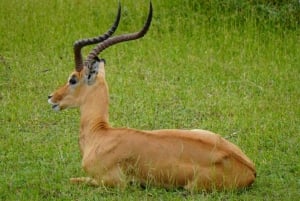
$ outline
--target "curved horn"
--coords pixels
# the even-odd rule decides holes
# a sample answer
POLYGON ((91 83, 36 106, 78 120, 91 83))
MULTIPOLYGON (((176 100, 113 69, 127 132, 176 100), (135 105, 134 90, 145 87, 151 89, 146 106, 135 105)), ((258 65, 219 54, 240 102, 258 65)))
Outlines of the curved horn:
POLYGON ((74 47, 75 64, 75 68, 77 72, 80 72, 83 67, 83 62, 82 58, 81 49, 85 46, 95 44, 103 41, 107 39, 114 33, 118 26, 120 20, 121 14, 121 5, 119 1, 118 11, 117 16, 111 28, 104 34, 100 36, 92 38, 86 39, 82 39, 75 42, 73 47, 74 47))
POLYGON ((144 36, 147 32, 150 26, 152 18, 152 13, 153 9, 152 8, 152 4, 150 0, 150 6, 148 15, 147 20, 144 25, 142 29, 139 32, 117 36, 110 38, 99 44, 89 53, 85 62, 86 66, 96 58, 98 54, 104 50, 105 49, 115 44, 127 41, 138 39, 144 36))

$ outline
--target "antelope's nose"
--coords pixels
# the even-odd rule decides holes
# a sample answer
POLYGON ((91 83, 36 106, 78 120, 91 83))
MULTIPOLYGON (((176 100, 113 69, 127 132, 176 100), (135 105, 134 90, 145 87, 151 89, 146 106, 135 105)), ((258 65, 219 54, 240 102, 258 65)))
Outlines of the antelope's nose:
POLYGON ((48 95, 48 99, 51 99, 52 97, 52 95, 48 95))

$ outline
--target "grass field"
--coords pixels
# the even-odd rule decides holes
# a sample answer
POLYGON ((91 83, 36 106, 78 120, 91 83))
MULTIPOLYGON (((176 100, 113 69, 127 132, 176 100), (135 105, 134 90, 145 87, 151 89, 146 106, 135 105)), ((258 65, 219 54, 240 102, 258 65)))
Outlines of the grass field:
MULTIPOLYGON (((154 12, 153 22, 150 30, 144 39, 115 46, 106 51, 101 56, 107 60, 107 79, 110 89, 110 120, 113 126, 146 129, 173 128, 201 128, 216 132, 238 145, 256 164, 258 176, 252 188, 244 191, 202 193, 190 194, 182 190, 176 189, 169 191, 155 187, 144 189, 131 185, 127 190, 96 188, 80 185, 72 185, 68 182, 70 177, 85 175, 81 167, 81 159, 78 146, 79 118, 78 110, 69 110, 58 113, 53 112, 47 102, 47 97, 53 90, 66 81, 74 66, 72 45, 75 40, 104 33, 112 23, 117 11, 117 1, 92 0, 81 1, 65 0, 30 0, 21 2, 16 0, 1 0, 0 5, 0 200, 252 200, 297 200, 300 196, 300 35, 299 27, 300 15, 300 6, 298 1, 285 1, 281 3, 268 1, 234 1, 153 0, 154 12)), ((123 14, 116 34, 136 31, 141 27, 148 11, 148 1, 124 1, 122 1, 123 14)), ((91 49, 86 47, 85 54, 91 49)))

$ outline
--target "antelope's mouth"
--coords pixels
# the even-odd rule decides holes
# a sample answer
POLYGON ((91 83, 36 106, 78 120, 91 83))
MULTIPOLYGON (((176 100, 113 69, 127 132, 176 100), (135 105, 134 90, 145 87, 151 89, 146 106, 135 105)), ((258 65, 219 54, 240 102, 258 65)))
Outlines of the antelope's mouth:
POLYGON ((54 104, 53 106, 52 104, 52 109, 56 111, 59 111, 60 109, 60 108, 58 104, 54 104))
POLYGON ((60 107, 59 104, 55 103, 52 102, 51 98, 49 98, 48 101, 49 104, 52 105, 52 109, 55 111, 60 111, 60 107))

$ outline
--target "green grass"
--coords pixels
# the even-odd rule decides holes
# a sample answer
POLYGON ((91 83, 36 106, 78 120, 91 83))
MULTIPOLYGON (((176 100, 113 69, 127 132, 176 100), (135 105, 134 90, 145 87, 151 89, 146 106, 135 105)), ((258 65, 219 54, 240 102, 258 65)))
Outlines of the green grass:
MULTIPOLYGON (((111 95, 110 115, 111 123, 116 127, 130 127, 142 129, 175 128, 201 128, 210 130, 218 133, 240 146, 256 165, 259 176, 251 189, 237 192, 220 192, 189 194, 182 190, 167 191, 159 188, 149 188, 144 190, 134 186, 125 190, 96 188, 80 185, 71 185, 68 181, 70 177, 85 175, 81 167, 81 159, 78 146, 79 113, 76 109, 55 113, 47 103, 47 95, 65 81, 74 67, 72 45, 75 40, 103 33, 112 23, 117 10, 117 2, 97 0, 79 1, 44 1, 30 0, 22 2, 14 0, 2 0, 0 6, 0 200, 292 200, 297 200, 300 196, 300 132, 300 36, 299 32, 300 10, 298 1, 283 1, 283 3, 267 1, 229 1, 153 0, 154 16, 151 28, 145 39, 115 46, 101 54, 107 61, 107 78, 111 95)), ((148 1, 140 1, 136 2, 122 1, 123 11, 120 25, 116 34, 135 31, 141 27, 148 11, 148 1)), ((91 48, 85 48, 86 54, 91 48)))

